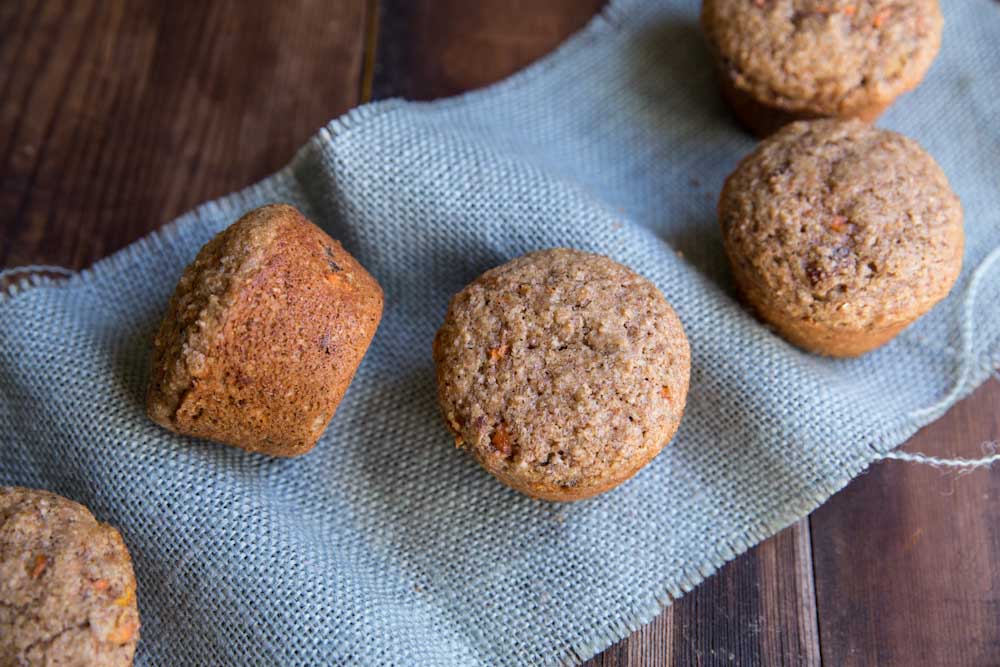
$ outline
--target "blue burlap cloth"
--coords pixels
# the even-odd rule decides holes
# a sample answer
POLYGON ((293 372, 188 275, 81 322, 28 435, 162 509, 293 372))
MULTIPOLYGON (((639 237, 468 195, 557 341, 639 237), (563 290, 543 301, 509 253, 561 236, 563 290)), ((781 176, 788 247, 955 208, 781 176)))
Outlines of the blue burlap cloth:
POLYGON ((772 334, 735 302, 713 208, 723 179, 755 142, 734 124, 719 98, 696 22, 698 2, 617 2, 551 57, 488 90, 432 104, 387 101, 359 108, 320 131, 282 172, 243 192, 206 205, 64 282, 29 280, 0 302, 0 483, 46 488, 82 502, 121 530, 134 558, 143 626, 138 665, 516 665, 574 663, 639 627, 729 559, 811 511, 866 467, 983 381, 1000 360, 1000 262, 984 262, 1000 240, 1000 4, 976 0, 946 1, 943 49, 922 86, 899 100, 880 123, 915 138, 940 162, 964 204, 967 236, 965 269, 950 298, 888 346, 859 360, 837 361, 804 354, 772 334), (634 480, 597 499, 565 506, 532 501, 500 485, 453 445, 437 410, 430 344, 451 296, 479 273, 526 251, 566 245, 607 254, 655 281, 679 314, 691 341, 693 361, 687 412, 675 441, 634 480), (383 323, 338 413, 314 452, 284 461, 170 434, 147 420, 142 405, 151 338, 176 280, 204 242, 253 206, 291 201, 352 251, 382 284, 387 298, 383 323))

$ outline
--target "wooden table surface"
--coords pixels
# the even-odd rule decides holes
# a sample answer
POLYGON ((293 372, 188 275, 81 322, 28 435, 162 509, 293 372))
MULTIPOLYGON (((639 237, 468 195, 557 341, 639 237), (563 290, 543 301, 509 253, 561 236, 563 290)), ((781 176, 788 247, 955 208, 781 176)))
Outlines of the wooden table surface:
MULTIPOLYGON (((53 264, 79 269, 121 248, 201 202, 252 183, 283 166, 301 144, 330 119, 366 100, 396 96, 427 100, 490 84, 539 58, 587 22, 603 3, 599 0, 286 0, 266 3, 253 0, 5 0, 0 11, 0 265, 53 264)), ((810 516, 734 560, 646 627, 595 657, 587 665, 815 665, 1000 665, 1000 473, 990 470, 958 475, 908 463, 878 463, 810 516)), ((1000 440, 1000 383, 991 380, 937 423, 923 430, 905 448, 940 456, 980 456, 982 442, 1000 440)))

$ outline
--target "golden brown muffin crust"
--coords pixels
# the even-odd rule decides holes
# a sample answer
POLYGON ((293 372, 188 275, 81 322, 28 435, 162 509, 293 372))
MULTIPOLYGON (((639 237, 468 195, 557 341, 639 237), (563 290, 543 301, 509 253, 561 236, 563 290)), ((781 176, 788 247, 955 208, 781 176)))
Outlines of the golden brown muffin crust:
POLYGON ((139 619, 136 601, 136 583, 129 554, 117 530, 96 520, 85 507, 60 496, 43 491, 14 487, 0 487, 0 667, 59 665, 70 667, 111 667, 131 665, 139 636, 139 619))
POLYGON ((150 418, 172 430, 274 455, 293 456, 310 450, 332 417, 373 336, 381 316, 383 297, 378 283, 341 246, 289 205, 272 205, 253 210, 208 243, 182 275, 154 343, 153 369, 147 403, 150 418))
POLYGON ((877 129, 857 121, 826 120, 791 124, 767 140, 742 161, 726 182, 718 205, 725 246, 741 290, 768 320, 784 319, 852 332, 883 330, 890 337, 946 295, 960 272, 963 246, 962 209, 939 165, 915 142, 894 132, 877 129))
POLYGON ((552 249, 523 256, 483 274, 453 298, 447 316, 434 342, 440 402, 445 419, 460 445, 468 448, 485 468, 509 485, 532 496, 554 500, 573 500, 594 495, 621 483, 654 457, 677 430, 686 400, 690 362, 689 347, 679 320, 655 285, 629 269, 605 257, 570 249, 552 249))
POLYGON ((873 118, 896 97, 919 83, 939 50, 943 21, 937 0, 703 0, 701 22, 724 79, 724 88, 731 85, 730 98, 744 95, 775 109, 815 115, 873 118))

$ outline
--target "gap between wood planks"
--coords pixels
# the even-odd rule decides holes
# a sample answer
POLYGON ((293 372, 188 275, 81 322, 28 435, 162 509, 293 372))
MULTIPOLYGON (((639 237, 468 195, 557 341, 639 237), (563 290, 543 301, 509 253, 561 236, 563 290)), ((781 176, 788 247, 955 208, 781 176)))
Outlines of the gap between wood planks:
POLYGON ((365 33, 363 42, 362 69, 360 78, 359 103, 366 104, 372 100, 378 41, 378 31, 380 20, 378 0, 366 0, 365 33))

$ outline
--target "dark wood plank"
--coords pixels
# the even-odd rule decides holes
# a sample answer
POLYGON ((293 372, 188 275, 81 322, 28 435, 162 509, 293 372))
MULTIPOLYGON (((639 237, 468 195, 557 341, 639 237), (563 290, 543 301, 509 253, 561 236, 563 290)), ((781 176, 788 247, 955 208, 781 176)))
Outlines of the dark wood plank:
POLYGON ((804 519, 732 561, 694 590, 683 597, 651 623, 587 663, 587 667, 658 665, 820 665, 820 655, 808 520, 804 519))
MULTIPOLYGON (((804 520, 725 567, 721 572, 666 611, 653 622, 586 664, 590 667, 681 664, 766 664, 811 665, 820 663, 813 590, 808 525, 804 520)), ((373 92, 377 98, 402 96, 411 99, 429 99, 458 93, 492 83, 520 69, 546 53, 585 24, 604 3, 599 0, 554 0, 545 3, 499 0, 470 3, 453 0, 382 0, 373 92)))
POLYGON ((679 664, 792 665, 819 665, 819 639, 816 625, 811 554, 807 521, 804 520, 752 549, 726 566, 697 589, 677 602, 674 614, 675 636, 673 651, 679 664))
POLYGON ((120 248, 199 203, 250 184, 281 167, 317 128, 358 103, 368 0, 292 0, 276 3, 186 0, 166 3, 155 0, 24 0, 0 4, 0 267, 38 262, 80 268, 120 248))
POLYGON ((453 95, 492 83, 513 73, 554 49, 567 37, 582 27, 605 4, 605 0, 481 0, 477 2, 462 0, 379 0, 380 20, 373 92, 375 98, 400 97, 423 100, 453 95))
MULTIPOLYGON (((817 593, 824 663, 831 665, 1000 665, 1000 546, 1000 477, 995 470, 961 474, 889 460, 874 466, 812 515, 817 593)), ((919 432, 904 449, 940 457, 982 457, 981 443, 1000 441, 1000 384, 993 379, 938 421, 919 432)))

